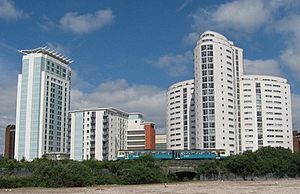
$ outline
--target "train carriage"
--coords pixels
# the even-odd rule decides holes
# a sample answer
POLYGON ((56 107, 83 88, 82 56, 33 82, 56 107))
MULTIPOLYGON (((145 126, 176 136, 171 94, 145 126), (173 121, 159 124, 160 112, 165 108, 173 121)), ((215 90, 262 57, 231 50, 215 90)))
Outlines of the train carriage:
POLYGON ((206 149, 207 150, 122 150, 118 151, 117 159, 120 160, 135 160, 145 155, 149 155, 153 156, 153 158, 161 160, 170 160, 174 159, 185 160, 200 160, 219 159, 223 159, 226 157, 225 152, 225 150, 221 149, 210 150, 206 149))
POLYGON ((171 150, 135 150, 120 150, 122 151, 118 151, 118 155, 117 156, 118 160, 134 160, 140 158, 140 157, 148 154, 149 155, 153 156, 153 158, 163 160, 169 160, 173 159, 173 151, 171 150))
POLYGON ((196 150, 184 150, 180 152, 180 159, 185 160, 197 160, 212 159, 216 159, 217 155, 215 151, 196 150))

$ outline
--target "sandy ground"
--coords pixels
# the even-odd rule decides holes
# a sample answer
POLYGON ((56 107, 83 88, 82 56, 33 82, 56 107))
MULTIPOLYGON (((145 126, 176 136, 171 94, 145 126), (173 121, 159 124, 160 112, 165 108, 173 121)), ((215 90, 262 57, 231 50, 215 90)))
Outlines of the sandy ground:
POLYGON ((166 194, 206 194, 213 193, 215 194, 222 193, 238 194, 236 193, 250 194, 263 193, 282 194, 286 193, 291 194, 300 194, 300 179, 287 179, 285 180, 277 180, 255 181, 201 181, 185 182, 170 184, 160 184, 138 185, 131 185, 121 186, 117 185, 105 186, 85 187, 79 188, 57 188, 53 189, 45 188, 25 188, 11 189, 11 191, 3 189, 0 190, 0 193, 39 193, 43 194, 48 193, 74 193, 79 194, 88 193, 111 194, 117 193, 118 194, 130 194, 134 193, 145 194, 157 194, 161 193, 166 194))

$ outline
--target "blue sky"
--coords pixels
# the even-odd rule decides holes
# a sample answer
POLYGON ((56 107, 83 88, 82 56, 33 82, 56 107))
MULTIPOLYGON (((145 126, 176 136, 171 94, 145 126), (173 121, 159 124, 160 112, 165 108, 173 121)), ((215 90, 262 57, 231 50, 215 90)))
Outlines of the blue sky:
POLYGON ((16 83, 17 75, 21 70, 21 54, 16 51, 20 49, 28 49, 45 46, 58 50, 74 60, 72 67, 73 71, 72 94, 72 108, 89 107, 101 107, 114 106, 129 112, 134 112, 138 111, 144 113, 146 120, 155 122, 157 127, 160 131, 164 131, 165 113, 165 92, 172 83, 193 78, 193 71, 192 52, 198 36, 206 30, 214 30, 224 35, 236 45, 244 49, 245 67, 245 72, 283 76, 291 82, 293 96, 294 128, 300 130, 300 119, 295 116, 300 114, 300 92, 299 88, 300 58, 300 4, 295 0, 245 0, 235 1, 187 0, 183 1, 175 0, 162 0, 110 1, 58 0, 44 1, 32 0, 22 1, 0 0, 0 132, 0 144, 3 145, 3 130, 5 126, 15 121, 16 83))

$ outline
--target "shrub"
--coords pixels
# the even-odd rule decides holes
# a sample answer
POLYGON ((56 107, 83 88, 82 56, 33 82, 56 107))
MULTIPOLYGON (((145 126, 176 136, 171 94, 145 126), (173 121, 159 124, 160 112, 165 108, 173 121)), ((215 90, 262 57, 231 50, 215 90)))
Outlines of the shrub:
POLYGON ((26 187, 30 187, 34 186, 33 182, 34 182, 32 178, 30 177, 21 177, 11 176, 7 176, 5 177, 0 177, 0 188, 9 188, 26 187))
POLYGON ((45 159, 41 159, 41 160, 33 162, 31 168, 33 178, 35 186, 46 187, 61 187, 66 186, 65 183, 65 176, 68 172, 67 171, 62 164, 62 163, 56 161, 52 161, 45 159))
POLYGON ((94 182, 93 178, 93 174, 91 168, 87 166, 80 162, 71 161, 65 165, 64 184, 64 186, 69 187, 76 187, 89 186, 93 184, 94 182))
POLYGON ((207 161, 200 163, 196 169, 197 173, 201 175, 206 177, 211 178, 215 177, 221 174, 221 172, 220 165, 218 161, 214 161, 215 160, 211 161, 207 161))

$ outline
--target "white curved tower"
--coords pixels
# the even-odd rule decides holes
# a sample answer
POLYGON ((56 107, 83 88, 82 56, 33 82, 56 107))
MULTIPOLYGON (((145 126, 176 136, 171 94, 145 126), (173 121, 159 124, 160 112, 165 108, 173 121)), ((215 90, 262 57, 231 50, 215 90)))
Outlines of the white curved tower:
POLYGON ((235 154, 241 152, 240 129, 238 122, 240 118, 239 114, 239 83, 240 77, 243 73, 243 50, 237 47, 230 41, 221 34, 211 31, 205 31, 200 37, 194 50, 194 68, 195 90, 195 97, 196 149, 225 149, 227 154, 235 154))
POLYGON ((194 103, 194 95, 193 97, 194 89, 194 80, 187 80, 180 82, 176 83, 169 87, 167 94, 167 113, 166 117, 167 137, 167 149, 177 150, 190 149, 195 149, 195 126, 194 103))
POLYGON ((292 122, 291 103, 290 86, 287 81, 288 80, 278 77, 271 76, 247 75, 243 75, 241 82, 241 120, 242 134, 242 151, 250 150, 254 151, 264 146, 281 147, 289 148, 293 151, 292 122))

